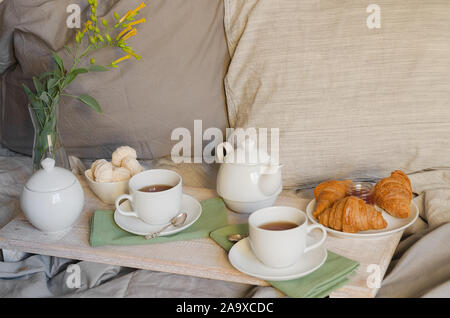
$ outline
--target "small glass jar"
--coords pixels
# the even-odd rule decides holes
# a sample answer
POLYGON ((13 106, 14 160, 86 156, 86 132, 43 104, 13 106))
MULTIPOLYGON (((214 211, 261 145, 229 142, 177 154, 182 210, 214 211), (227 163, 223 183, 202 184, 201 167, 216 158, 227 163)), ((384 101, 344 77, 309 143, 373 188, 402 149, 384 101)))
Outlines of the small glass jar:
POLYGON ((348 188, 347 193, 347 195, 349 195, 357 197, 365 201, 365 203, 370 204, 374 204, 375 200, 374 196, 375 190, 374 183, 370 182, 354 182, 352 186, 348 188))

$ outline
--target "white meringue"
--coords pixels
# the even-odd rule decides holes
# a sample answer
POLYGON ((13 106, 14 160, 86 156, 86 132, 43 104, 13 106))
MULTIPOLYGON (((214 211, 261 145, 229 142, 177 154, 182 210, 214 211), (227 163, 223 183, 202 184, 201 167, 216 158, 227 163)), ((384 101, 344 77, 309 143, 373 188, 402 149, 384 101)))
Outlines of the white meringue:
POLYGON ((113 172, 112 182, 116 182, 123 181, 127 180, 131 178, 131 174, 129 170, 125 168, 121 167, 114 167, 113 172))
POLYGON ((125 157, 122 161, 121 165, 124 169, 125 168, 130 171, 131 175, 132 176, 133 176, 143 171, 144 169, 136 159, 132 157, 125 157))
POLYGON ((137 155, 136 150, 128 146, 123 146, 118 148, 113 152, 112 157, 112 164, 120 168, 122 160, 127 157, 131 157, 135 159, 137 158, 137 155))
POLYGON ((98 165, 97 166, 94 173, 95 179, 95 181, 100 182, 111 182, 113 178, 113 166, 110 162, 106 162, 98 165))
POLYGON ((108 162, 104 159, 100 159, 95 161, 91 164, 91 171, 93 176, 95 173, 96 168, 100 165, 108 162))
POLYGON ((95 181, 95 178, 93 172, 92 174, 92 169, 88 169, 86 172, 86 176, 93 181, 95 181))

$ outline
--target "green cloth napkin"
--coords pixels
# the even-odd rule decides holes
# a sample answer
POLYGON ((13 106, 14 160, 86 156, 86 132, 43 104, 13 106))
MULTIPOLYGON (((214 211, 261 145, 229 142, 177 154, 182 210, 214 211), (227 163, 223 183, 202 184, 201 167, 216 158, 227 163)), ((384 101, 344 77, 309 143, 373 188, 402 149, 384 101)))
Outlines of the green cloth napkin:
POLYGON ((202 214, 198 220, 192 225, 186 229, 176 234, 170 236, 158 237, 147 241, 143 236, 136 235, 128 232, 117 226, 114 220, 114 212, 101 210, 95 211, 90 222, 90 245, 96 247, 106 245, 134 245, 162 243, 203 238, 209 237, 210 232, 215 230, 228 224, 226 210, 223 200, 219 198, 213 198, 201 202, 202 208, 202 214))
MULTIPOLYGON (((328 256, 326 262, 318 269, 309 275, 296 279, 288 281, 268 281, 268 283, 288 296, 296 298, 322 298, 327 296, 333 291, 347 284, 350 276, 354 274, 356 269, 360 264, 357 262, 328 251, 328 256)), ((238 225, 229 225, 212 232, 209 236, 228 252, 234 244, 227 240, 227 236, 231 234, 239 234, 248 235, 248 224, 240 224, 238 225)))

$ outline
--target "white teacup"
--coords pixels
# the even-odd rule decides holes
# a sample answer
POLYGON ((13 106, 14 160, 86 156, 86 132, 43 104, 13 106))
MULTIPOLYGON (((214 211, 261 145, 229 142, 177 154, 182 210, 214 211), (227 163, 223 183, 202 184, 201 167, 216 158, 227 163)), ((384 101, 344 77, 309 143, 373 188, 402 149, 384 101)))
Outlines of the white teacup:
POLYGON ((129 181, 129 191, 130 195, 126 194, 120 196, 115 200, 115 205, 118 212, 126 216, 132 216, 137 217, 149 224, 168 224, 173 217, 180 213, 182 198, 182 177, 174 171, 161 169, 154 169, 142 172, 132 177, 129 181), (171 186, 170 189, 158 192, 145 192, 140 190, 151 185, 164 185, 171 186), (125 211, 120 208, 120 202, 126 198, 130 201, 133 211, 125 211))
POLYGON ((260 209, 254 212, 249 218, 249 235, 251 247, 255 255, 261 262, 270 267, 277 268, 281 268, 291 266, 301 259, 308 251, 320 247, 326 239, 327 235, 325 228, 321 225, 307 225, 307 217, 305 213, 293 207, 277 206, 260 209), (294 223, 297 225, 291 229, 279 230, 271 230, 263 229, 260 227, 274 222, 279 223, 283 222, 294 223), (307 246, 306 241, 307 233, 316 228, 322 230, 322 238, 314 244, 307 246))

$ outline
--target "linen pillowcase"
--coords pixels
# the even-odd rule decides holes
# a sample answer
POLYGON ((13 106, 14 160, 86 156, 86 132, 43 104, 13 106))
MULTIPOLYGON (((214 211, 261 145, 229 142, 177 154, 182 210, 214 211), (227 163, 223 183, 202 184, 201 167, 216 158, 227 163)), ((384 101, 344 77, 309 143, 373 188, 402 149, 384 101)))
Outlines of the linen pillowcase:
MULTIPOLYGON (((119 145, 129 145, 135 148, 142 159, 150 159, 168 155, 175 141, 171 142, 172 128, 185 127, 193 131, 194 119, 203 119, 203 127, 217 127, 223 129, 228 125, 223 84, 223 80, 229 60, 223 25, 223 2, 219 0, 198 0, 194 1, 176 0, 146 0, 147 7, 140 12, 140 17, 145 17, 147 22, 138 26, 138 35, 127 42, 143 57, 139 62, 129 60, 121 63, 119 68, 108 72, 83 74, 69 86, 68 94, 89 94, 98 100, 104 112, 101 116, 76 100, 63 98, 60 104, 60 130, 64 146, 69 154, 84 158, 107 158, 119 145)), ((82 16, 86 13, 87 0, 7 0, 0 5, 0 68, 0 72, 13 63, 19 63, 6 77, 6 94, 2 112, 2 144, 18 152, 30 154, 34 134, 21 82, 29 83, 31 78, 45 70, 51 60, 51 50, 57 50, 67 63, 71 63, 62 46, 73 41, 74 31, 66 27, 66 9, 69 4, 78 3, 83 11, 82 16)), ((99 4, 99 15, 111 19, 114 11, 122 14, 139 5, 143 0, 101 0, 99 4)), ((124 55, 119 49, 108 49, 94 55, 98 64, 105 65, 124 55)))
POLYGON ((386 177, 393 169, 401 169, 408 173, 428 168, 450 166, 450 43, 449 39, 450 21, 450 2, 443 0, 430 2, 382 0, 376 2, 377 6, 369 6, 372 1, 296 0, 225 0, 225 27, 229 49, 232 59, 225 82, 230 123, 232 127, 251 127, 280 128, 280 161, 284 166, 284 185, 290 187, 306 187, 328 179, 386 177), (381 28, 372 28, 374 20, 380 12, 381 28))

